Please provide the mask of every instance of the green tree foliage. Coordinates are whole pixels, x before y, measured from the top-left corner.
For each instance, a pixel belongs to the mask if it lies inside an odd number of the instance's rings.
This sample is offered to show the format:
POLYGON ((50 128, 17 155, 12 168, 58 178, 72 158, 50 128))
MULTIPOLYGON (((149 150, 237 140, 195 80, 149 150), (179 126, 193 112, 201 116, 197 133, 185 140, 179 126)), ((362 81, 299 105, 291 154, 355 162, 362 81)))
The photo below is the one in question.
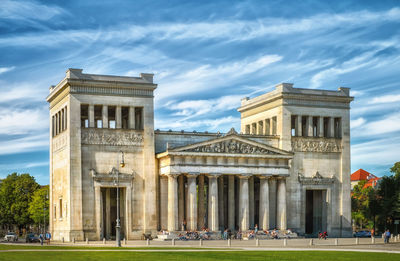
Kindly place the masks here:
POLYGON ((362 229, 365 227, 371 228, 371 223, 369 207, 370 199, 370 193, 374 189, 370 187, 364 188, 366 181, 361 181, 353 188, 352 201, 352 218, 355 222, 358 227, 362 229))
POLYGON ((33 193, 32 200, 29 207, 29 213, 31 218, 36 225, 43 224, 45 221, 47 225, 48 224, 49 214, 49 197, 48 199, 49 188, 48 186, 44 186, 33 193))
POLYGON ((0 225, 16 225, 20 227, 27 225, 32 223, 28 210, 29 205, 32 199, 33 193, 40 187, 33 177, 28 174, 22 174, 12 173, 4 179, 0 188, 0 225))

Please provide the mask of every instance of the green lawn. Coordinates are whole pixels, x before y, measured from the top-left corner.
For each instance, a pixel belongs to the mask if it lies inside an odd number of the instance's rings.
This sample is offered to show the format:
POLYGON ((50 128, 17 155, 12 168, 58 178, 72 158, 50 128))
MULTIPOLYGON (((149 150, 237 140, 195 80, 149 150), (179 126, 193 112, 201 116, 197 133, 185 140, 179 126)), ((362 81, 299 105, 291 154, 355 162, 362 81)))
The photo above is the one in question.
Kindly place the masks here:
POLYGON ((69 260, 92 260, 96 261, 107 260, 152 260, 156 261, 160 260, 164 261, 173 260, 187 260, 191 261, 198 260, 239 260, 243 261, 252 260, 271 260, 275 261, 286 260, 303 261, 321 260, 325 261, 334 260, 360 260, 365 261, 374 260, 386 260, 384 261, 400 260, 400 254, 374 253, 347 252, 301 251, 267 251, 219 252, 101 252, 97 251, 89 252, 35 252, 16 252, 0 253, 0 260, 5 261, 10 260, 27 260, 31 261, 38 260, 54 260, 58 261, 69 260))

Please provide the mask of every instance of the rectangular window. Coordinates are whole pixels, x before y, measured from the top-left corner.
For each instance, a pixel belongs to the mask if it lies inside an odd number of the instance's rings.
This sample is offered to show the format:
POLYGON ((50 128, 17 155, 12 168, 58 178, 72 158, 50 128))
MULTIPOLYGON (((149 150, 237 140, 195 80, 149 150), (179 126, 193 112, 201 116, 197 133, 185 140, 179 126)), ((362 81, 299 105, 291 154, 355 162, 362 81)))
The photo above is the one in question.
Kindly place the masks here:
POLYGON ((302 116, 301 122, 302 132, 302 136, 305 137, 307 136, 307 116, 302 116))
POLYGON ((127 129, 129 128, 128 123, 129 125, 129 107, 122 107, 121 110, 122 129, 127 129))
POLYGON ((140 108, 136 107, 135 110, 135 129, 138 130, 143 130, 143 108, 140 108))
POLYGON ((59 217, 62 218, 63 217, 62 208, 63 210, 62 200, 60 197, 59 202, 59 217))
POLYGON ((329 121, 329 117, 324 117, 323 120, 324 121, 323 125, 324 127, 323 126, 324 130, 324 134, 323 136, 327 138, 328 137, 329 121))
POLYGON ((101 128, 103 127, 102 118, 102 105, 95 105, 94 108, 95 125, 96 128, 101 128))
POLYGON ((341 138, 342 134, 341 136, 341 118, 334 118, 334 137, 337 138, 341 138))
POLYGON ((273 135, 277 135, 277 118, 275 115, 272 119, 272 133, 273 135))
POLYGON ((88 108, 89 106, 85 104, 82 104, 81 107, 81 127, 84 128, 88 128, 89 126, 88 112, 88 108))
POLYGON ((296 123, 297 117, 296 115, 292 115, 291 118, 291 136, 296 136, 296 123))
POLYGON ((116 106, 108 106, 108 122, 109 120, 108 124, 109 128, 115 129, 116 127, 116 106))

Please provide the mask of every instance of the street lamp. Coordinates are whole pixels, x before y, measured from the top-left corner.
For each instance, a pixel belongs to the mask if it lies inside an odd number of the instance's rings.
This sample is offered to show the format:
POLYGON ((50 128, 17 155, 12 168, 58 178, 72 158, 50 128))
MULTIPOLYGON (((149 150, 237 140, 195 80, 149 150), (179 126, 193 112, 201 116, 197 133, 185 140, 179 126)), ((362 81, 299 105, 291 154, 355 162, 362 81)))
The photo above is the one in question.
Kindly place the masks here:
MULTIPOLYGON (((120 228, 120 216, 119 209, 120 205, 119 198, 119 171, 116 172, 117 176, 117 211, 116 230, 116 245, 117 247, 121 247, 120 228)), ((122 169, 125 165, 124 158, 124 153, 121 151, 120 150, 121 156, 121 162, 120 160, 119 165, 122 169)))

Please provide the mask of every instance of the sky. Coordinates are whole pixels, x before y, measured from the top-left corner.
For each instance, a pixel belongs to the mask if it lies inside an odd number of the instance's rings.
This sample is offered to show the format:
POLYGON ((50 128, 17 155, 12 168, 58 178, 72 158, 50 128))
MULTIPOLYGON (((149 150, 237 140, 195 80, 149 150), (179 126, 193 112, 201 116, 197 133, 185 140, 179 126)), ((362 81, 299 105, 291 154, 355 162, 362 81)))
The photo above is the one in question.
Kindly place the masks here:
POLYGON ((400 157, 400 1, 217 1, 117 1, 57 1, 20 1, 0 0, 0 179, 13 172, 33 174, 40 184, 49 184, 49 109, 45 99, 50 85, 57 84, 65 75, 66 68, 82 68, 84 73, 135 76, 142 72, 153 73, 158 87, 155 93, 155 129, 194 131, 217 131, 226 132, 232 127, 240 130, 240 115, 237 111, 242 97, 254 97, 273 90, 275 85, 282 82, 294 83, 294 87, 302 88, 336 90, 339 86, 349 87, 355 99, 351 106, 351 171, 362 168, 378 176, 389 175, 389 169, 400 157))

